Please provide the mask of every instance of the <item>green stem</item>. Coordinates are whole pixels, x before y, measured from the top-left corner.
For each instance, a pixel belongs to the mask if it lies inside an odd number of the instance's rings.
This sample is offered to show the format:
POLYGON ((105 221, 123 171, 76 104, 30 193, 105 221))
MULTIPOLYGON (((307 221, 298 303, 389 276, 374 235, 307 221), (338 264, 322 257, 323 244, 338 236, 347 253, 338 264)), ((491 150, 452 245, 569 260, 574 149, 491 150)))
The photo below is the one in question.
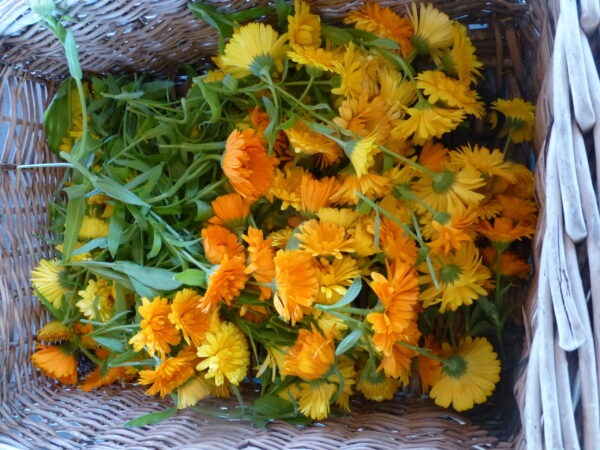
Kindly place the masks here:
POLYGON ((423 348, 409 344, 409 343, 402 341, 396 341, 396 343, 412 350, 422 355, 440 362, 444 365, 446 363, 446 359, 432 353, 430 349, 423 348))

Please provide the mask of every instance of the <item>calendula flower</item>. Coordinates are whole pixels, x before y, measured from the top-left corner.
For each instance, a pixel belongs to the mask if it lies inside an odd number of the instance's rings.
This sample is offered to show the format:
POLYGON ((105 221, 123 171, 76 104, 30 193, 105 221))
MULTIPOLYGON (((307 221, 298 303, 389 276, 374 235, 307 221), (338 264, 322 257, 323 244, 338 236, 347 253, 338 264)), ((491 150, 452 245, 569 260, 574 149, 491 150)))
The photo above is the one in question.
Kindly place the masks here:
POLYGON ((153 370, 141 370, 139 373, 139 383, 142 385, 152 385, 145 393, 149 395, 159 394, 161 398, 168 394, 194 376, 195 372, 194 367, 198 360, 193 347, 186 347, 180 351, 178 355, 167 359, 162 362, 153 370))
POLYGON ((367 257, 376 253, 377 251, 375 247, 374 232, 374 218, 370 215, 364 217, 357 223, 352 231, 352 236, 354 240, 353 246, 355 251, 354 255, 358 257, 367 257))
POLYGON ((451 218, 451 219, 443 223, 435 219, 431 221, 431 225, 434 230, 431 241, 428 245, 433 253, 447 255, 450 251, 460 249, 463 242, 468 242, 472 241, 472 236, 467 232, 451 218))
POLYGON ((415 334, 413 329, 417 321, 417 310, 419 291, 418 275, 412 264, 397 261, 392 265, 386 262, 388 278, 377 272, 371 274, 372 281, 370 286, 386 309, 383 313, 375 312, 367 315, 366 320, 371 323, 374 333, 373 342, 377 350, 388 356, 392 354, 394 344, 400 340, 412 343, 415 334))
POLYGON ((430 140, 424 144, 418 157, 418 163, 430 170, 436 172, 441 172, 445 169, 447 162, 449 162, 448 150, 442 143, 435 143, 430 140))
POLYGON ((460 340, 458 346, 453 348, 447 343, 442 344, 441 356, 446 360, 444 364, 439 377, 433 386, 429 395, 434 400, 436 404, 445 407, 452 405, 454 409, 460 412, 470 409, 476 404, 483 403, 493 392, 496 384, 500 378, 500 363, 490 343, 485 338, 479 337, 475 338, 467 337, 460 340))
POLYGON ((139 352, 145 347, 151 358, 156 352, 161 359, 165 359, 165 355, 171 351, 170 346, 179 344, 181 337, 178 331, 168 318, 171 311, 171 307, 166 298, 156 297, 151 301, 145 297, 141 299, 142 305, 138 307, 138 313, 143 319, 140 323, 141 330, 129 340, 129 344, 133 345, 134 351, 139 352))
POLYGON ((335 360, 335 351, 333 335, 324 336, 312 325, 311 331, 304 329, 299 329, 297 340, 287 354, 282 370, 282 374, 296 376, 306 381, 312 381, 320 378, 328 372, 335 360))
POLYGON ((42 345, 37 348, 36 352, 31 355, 30 359, 34 365, 42 371, 47 376, 58 380, 62 383, 71 385, 77 383, 77 360, 72 350, 68 349, 64 346, 42 345))
POLYGON ((330 198, 333 202, 339 205, 356 205, 360 199, 357 194, 357 192, 371 199, 376 199, 381 198, 390 193, 392 188, 390 181, 386 176, 378 174, 374 172, 369 172, 364 175, 360 176, 353 174, 345 173, 340 176, 341 184, 339 190, 330 198))
POLYGON ((431 104, 435 104, 441 101, 449 107, 462 109, 465 113, 478 117, 482 117, 484 113, 484 108, 475 91, 470 89, 470 85, 469 81, 464 82, 447 77, 442 71, 427 70, 422 72, 417 75, 417 88, 422 90, 424 94, 428 96, 428 100, 431 104))
POLYGON ((494 104, 494 109, 505 116, 506 121, 500 135, 503 136, 510 133, 510 140, 514 143, 519 143, 532 140, 533 136, 533 128, 535 116, 535 106, 529 102, 519 98, 515 98, 511 100, 498 99, 494 104))
MULTIPOLYGON (((442 367, 442 363, 438 360, 424 355, 425 354, 419 354, 416 358, 415 368, 419 375, 421 389, 422 393, 427 394, 430 390, 432 386, 437 380, 439 378, 442 367)), ((435 341, 433 335, 429 335, 424 338, 423 347, 429 350, 434 355, 439 355, 441 350, 440 346, 435 341)))
POLYGON ((259 76, 265 71, 269 72, 273 70, 281 72, 287 48, 285 35, 280 36, 270 25, 256 22, 252 22, 237 29, 225 47, 224 52, 220 59, 221 69, 237 77, 243 77, 253 74, 259 76))
POLYGON ((229 258, 244 257, 244 249, 236 235, 224 227, 216 225, 210 225, 201 229, 201 234, 202 238, 202 242, 207 260, 212 264, 219 264, 225 255, 229 258))
POLYGON ((65 281, 67 272, 60 261, 56 259, 49 260, 41 259, 39 264, 31 273, 31 282, 34 289, 57 309, 61 307, 62 299, 70 290, 65 281))
POLYGON ((379 402, 387 400, 391 400, 394 396, 400 385, 398 380, 385 376, 382 371, 375 372, 360 380, 357 384, 357 390, 362 393, 366 399, 379 402))
POLYGON ((263 232, 253 227, 249 227, 246 235, 243 236, 244 241, 248 244, 248 257, 246 273, 251 274, 254 279, 258 282, 264 284, 260 286, 260 300, 265 300, 270 298, 273 293, 272 289, 265 285, 271 285, 275 276, 275 261, 274 263, 275 249, 271 239, 263 237, 263 232))
POLYGON ((250 210, 249 204, 238 192, 229 194, 221 195, 211 202, 211 206, 215 215, 209 219, 210 224, 223 225, 232 230, 244 229, 246 224, 246 220, 249 214, 250 210))
POLYGON ((351 162, 357 176, 361 177, 368 174, 369 169, 374 165, 375 160, 374 157, 382 151, 376 143, 377 135, 373 134, 357 141, 350 141, 345 143, 344 148, 344 152, 351 162))
MULTIPOLYGON (((416 181, 412 187, 416 195, 425 203, 438 212, 446 212, 453 216, 458 216, 463 214, 468 210, 479 206, 480 202, 484 199, 484 195, 477 191, 485 185, 485 180, 482 178, 477 170, 467 165, 456 171, 452 171, 446 170, 437 174, 435 178, 431 179, 428 175, 423 174, 420 179, 416 181)), ((422 205, 416 204, 416 210, 423 210, 422 205)))
POLYGON ((330 262, 327 258, 320 258, 316 266, 319 272, 319 283, 320 287, 316 302, 324 304, 333 304, 343 297, 353 280, 360 275, 360 271, 357 261, 349 256, 344 256, 340 259, 334 259, 330 262))
POLYGON ((205 379, 204 374, 200 374, 196 376, 193 376, 177 388, 177 408, 182 409, 196 405, 201 400, 211 395, 211 385, 205 379))
POLYGON ((321 179, 314 179, 309 173, 305 173, 302 178, 300 189, 300 196, 301 206, 300 211, 304 213, 313 214, 322 208, 324 208, 330 205, 330 199, 335 191, 337 191, 338 187, 337 179, 334 177, 325 177, 321 179))
POLYGON ((292 61, 299 64, 327 72, 335 72, 341 64, 343 59, 343 53, 335 49, 327 49, 311 46, 296 46, 287 52, 287 57, 292 61))
POLYGON ((106 279, 100 278, 96 280, 89 280, 88 284, 85 289, 77 292, 81 299, 75 304, 83 315, 89 319, 105 322, 111 319, 113 315, 116 296, 116 291, 114 285, 106 279))
POLYGON ((518 221, 505 217, 496 217, 493 222, 486 220, 481 222, 477 228, 479 232, 490 240, 495 248, 503 250, 507 248, 510 244, 516 240, 520 240, 523 238, 531 238, 535 231, 535 226, 531 224, 518 221))
POLYGON ((108 236, 109 229, 109 225, 106 221, 99 218, 88 216, 90 215, 84 215, 82 223, 79 233, 79 238, 82 239, 89 240, 108 236))
POLYGON ((318 161, 320 167, 326 167, 338 162, 343 152, 341 147, 334 141, 323 134, 314 131, 310 129, 307 123, 301 120, 297 120, 293 127, 284 131, 289 138, 290 144, 296 153, 310 155, 317 155, 318 161))
POLYGON ((480 252, 485 263, 492 271, 507 277, 517 277, 525 279, 528 277, 531 272, 531 265, 514 252, 504 251, 500 254, 499 261, 497 251, 492 247, 484 247, 480 252))
POLYGON ((234 189, 249 202, 252 202, 264 194, 270 188, 274 175, 274 159, 268 156, 267 152, 255 130, 250 128, 243 131, 235 130, 231 132, 226 142, 226 148, 223 155, 222 164, 223 171, 234 189))
POLYGON ((335 87, 331 90, 332 94, 342 96, 346 98, 360 96, 362 92, 366 92, 370 97, 378 94, 377 72, 381 70, 380 61, 373 58, 366 54, 351 41, 346 47, 342 63, 338 67, 336 71, 341 77, 341 82, 339 87, 335 87))
MULTIPOLYGON (((410 378, 412 361, 417 354, 417 352, 400 344, 394 344, 391 348, 391 352, 387 355, 383 355, 381 362, 377 370, 382 370, 386 376, 400 381, 401 385, 408 386, 410 378)), ((402 341, 412 345, 417 345, 421 335, 416 322, 406 331, 410 333, 408 339, 402 339, 402 341)))
POLYGON ((415 106, 408 108, 404 108, 410 117, 398 121, 396 126, 392 131, 392 135, 397 138, 404 139, 412 138, 413 142, 418 145, 422 145, 432 138, 438 138, 446 133, 456 129, 463 120, 465 116, 465 112, 460 109, 453 109, 443 108, 430 104, 426 99, 418 102, 415 106))
POLYGON ((394 260, 403 261, 413 265, 417 261, 418 249, 415 242, 397 223, 386 217, 381 220, 379 232, 380 243, 386 256, 389 260, 394 260))
POLYGON ((412 44, 410 39, 413 33, 413 28, 407 19, 398 15, 389 8, 383 8, 377 3, 373 1, 369 1, 360 8, 349 12, 344 19, 344 23, 353 24, 358 29, 374 33, 378 35, 395 41, 400 47, 401 55, 406 56, 412 51, 412 44))
POLYGON ((275 257, 275 271, 276 293, 274 299, 274 305, 277 311, 286 322, 291 322, 293 327, 305 314, 309 313, 316 298, 319 290, 319 275, 310 254, 299 251, 287 251, 279 250, 275 257))
POLYGON ((75 144, 83 134, 83 119, 82 108, 77 88, 73 88, 69 94, 70 100, 71 123, 67 135, 62 137, 60 145, 58 146, 58 150, 70 153, 75 144))
POLYGON ((268 237, 272 242, 272 245, 276 248, 281 249, 285 249, 289 240, 294 232, 294 229, 290 227, 287 227, 280 230, 275 231, 269 234, 268 237))
POLYGON ((356 382, 356 373, 354 360, 344 355, 340 355, 338 359, 337 366, 339 372, 335 373, 328 377, 328 380, 333 384, 343 384, 342 392, 335 402, 336 405, 347 411, 350 411, 349 399, 354 390, 354 386, 356 382))
POLYGON ((395 117, 400 117, 404 115, 404 111, 403 107, 407 107, 413 104, 417 97, 417 93, 414 81, 406 79, 399 71, 391 67, 383 67, 379 72, 379 86, 380 84, 379 96, 385 100, 388 105, 390 114, 395 117))
MULTIPOLYGON (((489 281, 491 275, 489 271, 482 263, 478 250, 472 242, 465 242, 460 249, 447 255, 438 255, 438 258, 432 260, 439 283, 439 290, 432 285, 431 276, 428 272, 422 277, 422 281, 426 281, 429 285, 421 294, 421 298, 425 307, 440 303, 440 312, 444 313, 448 309, 454 311, 461 305, 470 305, 479 297, 487 294, 486 286, 489 281)), ((421 270, 426 271, 427 267, 421 270)))
POLYGON ((300 243, 299 249, 313 256, 333 256, 334 258, 341 259, 344 253, 354 253, 353 242, 353 238, 348 235, 345 229, 333 223, 322 222, 312 219, 300 225, 297 238, 300 243))
POLYGON ((469 165, 477 170, 483 178, 490 178, 494 176, 502 178, 511 183, 515 182, 516 178, 511 172, 511 165, 504 161, 504 155, 499 149, 490 150, 487 148, 476 144, 474 146, 468 145, 462 146, 457 150, 450 151, 449 154, 450 163, 458 167, 469 165))
POLYGON ((526 199, 514 196, 498 195, 494 197, 500 204, 502 216, 518 221, 534 224, 537 222, 537 206, 535 202, 529 199, 526 199))
POLYGON ((203 312, 207 313, 213 310, 217 306, 219 302, 224 302, 229 305, 239 296, 241 291, 245 286, 249 276, 246 272, 246 268, 244 260, 238 257, 229 259, 226 254, 220 264, 213 267, 212 271, 208 277, 205 295, 200 300, 199 307, 203 312))
POLYGON ((288 15, 288 31, 287 35, 291 46, 305 46, 320 47, 321 37, 320 16, 310 13, 310 4, 300 0, 295 0, 294 5, 294 15, 288 15))
POLYGON ((53 342, 70 341, 73 336, 73 332, 70 327, 68 327, 61 322, 53 320, 44 325, 37 333, 36 340, 46 342, 53 342))
POLYGON ((389 114, 389 105, 385 98, 379 95, 374 97, 368 97, 367 93, 364 92, 357 97, 348 98, 344 100, 338 109, 339 116, 334 118, 333 122, 341 128, 346 129, 359 136, 366 137, 373 134, 377 136, 376 142, 382 144, 386 142, 391 130, 391 121, 399 117, 402 111, 397 109, 394 115, 389 114))
POLYGON ((453 44, 450 50, 441 57, 443 69, 449 74, 457 76, 459 80, 467 82, 474 82, 481 76, 481 72, 483 65, 477 58, 475 52, 475 48, 467 34, 467 27, 455 21, 453 28, 453 44))
POLYGON ((300 412, 306 416, 314 420, 321 420, 328 417, 330 410, 330 404, 338 388, 337 385, 324 381, 318 381, 309 383, 298 383, 296 387, 296 395, 292 394, 298 402, 300 412))
POLYGON ((321 208, 316 213, 317 217, 323 222, 333 223, 347 229, 353 228, 361 216, 355 209, 347 208, 321 208))
POLYGON ((235 324, 228 322, 222 322, 218 326, 208 331, 202 345, 198 347, 197 356, 204 359, 195 367, 199 371, 208 370, 205 376, 207 379, 212 378, 217 386, 222 386, 226 380, 234 385, 238 385, 245 377, 250 361, 250 354, 246 337, 235 324))
POLYGON ((131 380, 136 374, 135 369, 128 367, 117 367, 109 368, 104 374, 99 366, 97 367, 86 376, 83 382, 78 387, 82 389, 83 391, 88 392, 99 387, 111 385, 117 381, 125 382, 131 380))
POLYGON ((416 3, 412 3, 411 8, 408 12, 408 17, 413 27, 414 33, 411 39, 414 48, 418 54, 423 55, 429 53, 437 64, 444 49, 451 46, 454 42, 453 29, 453 23, 449 17, 437 9, 431 4, 421 4, 418 12, 416 3))
POLYGON ((213 318, 213 314, 205 313, 198 307, 201 303, 202 297, 198 293, 191 289, 182 289, 176 293, 171 306, 171 310, 168 316, 169 321, 174 325, 177 330, 180 330, 186 343, 199 346, 211 325, 213 318))

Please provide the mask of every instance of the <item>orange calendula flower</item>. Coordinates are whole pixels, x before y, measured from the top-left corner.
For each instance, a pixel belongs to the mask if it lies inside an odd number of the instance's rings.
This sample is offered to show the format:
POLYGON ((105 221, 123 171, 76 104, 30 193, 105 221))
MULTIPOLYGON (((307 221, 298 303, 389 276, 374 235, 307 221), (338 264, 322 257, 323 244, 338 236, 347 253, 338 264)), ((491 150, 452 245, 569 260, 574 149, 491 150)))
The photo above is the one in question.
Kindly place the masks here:
POLYGON ((40 341, 49 342, 70 341, 73 336, 73 332, 70 327, 68 327, 61 322, 54 320, 45 325, 38 331, 36 336, 36 340, 40 341))
POLYGON ((253 129, 248 129, 241 132, 237 130, 232 131, 227 140, 222 162, 223 171, 234 189, 250 203, 265 194, 273 182, 275 160, 269 156, 259 137, 253 129))
POLYGON ((277 311, 285 321, 295 325, 302 317, 310 311, 319 291, 319 281, 318 272, 315 267, 313 259, 310 254, 299 251, 287 251, 279 250, 275 257, 275 270, 276 292, 274 299, 274 305, 277 311))
POLYGON ((528 277, 531 272, 531 265, 524 260, 517 254, 509 251, 503 251, 500 256, 500 260, 498 261, 497 251, 492 247, 484 247, 480 252, 486 265, 493 271, 507 277, 517 277, 525 279, 528 277))
POLYGON ((306 381, 316 380, 320 378, 328 372, 335 360, 335 351, 333 335, 323 336, 312 324, 312 331, 304 329, 299 330, 297 340, 287 354, 283 367, 282 374, 296 376, 306 381))
POLYGON ((537 206, 534 201, 514 196, 500 195, 495 196, 501 207, 501 213, 503 217, 514 219, 512 220, 535 224, 537 220, 537 206))
POLYGON ((245 227, 246 221, 250 211, 250 205, 239 193, 232 193, 231 194, 221 195, 211 202, 211 206, 215 215, 209 219, 210 224, 223 225, 233 230, 237 230, 245 227))
MULTIPOLYGON (((420 353, 416 358, 416 369, 419 375, 421 389, 422 393, 427 394, 430 390, 432 385, 436 382, 440 375, 442 364, 439 360, 428 357, 420 353)), ((423 347, 430 350, 433 355, 439 355, 441 351, 440 346, 435 341, 433 335, 429 335, 424 338, 423 347)))
POLYGON ((129 344, 133 345, 134 351, 139 352, 145 347, 149 355, 153 357, 156 352, 161 359, 165 359, 165 355, 170 352, 170 346, 179 344, 181 337, 178 331, 173 324, 169 321, 168 316, 171 312, 171 307, 166 298, 156 297, 151 301, 146 298, 142 298, 142 305, 138 307, 138 312, 143 319, 140 324, 141 330, 129 340, 129 344))
POLYGON ((207 313, 213 310, 219 302, 224 302, 229 305, 239 296, 242 289, 244 288, 249 276, 246 272, 246 267, 243 259, 238 257, 229 259, 226 255, 219 265, 213 267, 212 273, 208 277, 208 285, 205 294, 200 300, 199 307, 203 312, 207 313))
POLYGON ((450 221, 443 223, 433 220, 431 225, 435 231, 432 240, 428 245, 432 252, 436 254, 447 254, 452 250, 459 250, 463 242, 473 241, 471 235, 455 225, 452 221, 450 221))
POLYGON ((83 391, 88 392, 99 387, 111 385, 117 381, 125 382, 133 379, 136 373, 134 369, 127 367, 117 367, 109 368, 106 373, 102 373, 101 368, 98 367, 88 374, 82 384, 77 387, 81 388, 83 391))
POLYGON ((411 38, 413 34, 413 28, 410 22, 405 18, 398 15, 389 8, 383 8, 377 3, 373 1, 369 1, 359 9, 351 11, 344 19, 344 23, 353 24, 358 29, 374 33, 380 36, 393 40, 400 46, 400 50, 403 56, 407 56, 411 52, 412 48, 411 38))
POLYGON ((419 268, 425 273, 421 278, 421 282, 425 282, 430 285, 421 293, 421 298, 425 307, 440 303, 440 313, 449 310, 454 311, 461 305, 470 305, 481 296, 486 295, 491 273, 482 263, 478 250, 472 242, 465 242, 458 251, 443 255, 438 255, 438 258, 433 259, 433 264, 439 284, 439 290, 434 287, 427 267, 419 268))
POLYGON ((200 345, 205 334, 211 325, 212 315, 205 313, 197 307, 201 304, 202 297, 198 293, 191 289, 182 289, 176 293, 171 306, 171 311, 168 316, 168 318, 175 328, 181 331, 183 337, 187 344, 200 345))
POLYGON ((210 225, 201 229, 201 234, 202 238, 202 242, 207 260, 212 264, 219 264, 225 255, 229 258, 244 257, 244 250, 236 235, 224 227, 216 225, 210 225))
POLYGON ((398 224, 386 217, 381 222, 379 233, 380 233, 380 242, 386 256, 389 260, 398 260, 413 264, 417 261, 418 249, 415 242, 398 224))
POLYGON ((62 383, 71 385, 77 383, 77 360, 73 353, 62 346, 43 345, 38 347, 37 351, 30 356, 31 362, 46 375, 50 377, 58 380, 62 383))
POLYGON ((180 351, 178 355, 165 360, 154 370, 141 370, 139 373, 139 383, 143 385, 152 385, 145 393, 149 395, 159 394, 161 398, 169 394, 175 389, 183 384, 195 375, 195 366, 198 359, 195 353, 197 351, 192 347, 187 347, 180 351))
MULTIPOLYGON (((246 273, 250 274, 257 282, 270 285, 275 277, 275 261, 274 263, 275 250, 271 239, 265 239, 261 230, 253 227, 249 227, 246 235, 243 236, 244 241, 248 244, 248 257, 246 273)), ((260 300, 265 300, 270 298, 273 293, 271 287, 260 285, 260 300)))
POLYGON ((417 81, 417 88, 422 90, 424 94, 428 96, 428 100, 431 104, 435 104, 441 101, 449 107, 462 109, 465 113, 478 117, 482 117, 484 113, 484 108, 475 91, 470 89, 470 81, 462 82, 446 76, 444 72, 438 71, 428 70, 422 72, 416 77, 417 81))
POLYGON ((334 192, 336 192, 338 188, 338 184, 335 177, 325 177, 319 180, 313 178, 309 173, 305 173, 302 178, 300 189, 300 195, 301 207, 300 211, 311 214, 317 213, 317 211, 330 205, 330 200, 334 192))
POLYGON ((288 15, 288 38, 291 46, 306 46, 319 47, 321 39, 320 20, 320 16, 310 13, 310 4, 300 0, 295 0, 294 5, 294 15, 288 15))
POLYGON ((435 143, 432 141, 427 141, 423 146, 418 158, 418 163, 435 172, 440 172, 445 169, 445 165, 449 160, 448 154, 449 150, 440 143, 435 143))
POLYGON ((368 97, 367 93, 363 92, 360 96, 353 98, 348 98, 344 100, 338 110, 340 115, 332 120, 339 127, 346 129, 359 136, 364 137, 375 135, 375 143, 382 144, 387 143, 392 128, 391 124, 392 120, 399 118, 402 112, 399 108, 393 113, 386 99, 382 96, 368 97))
POLYGON ((347 204, 352 205, 356 205, 359 200, 357 192, 372 199, 376 199, 381 198, 390 193, 392 188, 390 181, 386 176, 378 174, 374 172, 369 172, 362 176, 346 173, 340 175, 341 183, 340 188, 330 199, 335 203, 341 205, 347 204))
POLYGON ((332 256, 338 259, 342 258, 344 253, 352 253, 355 251, 353 247, 353 238, 348 235, 345 229, 333 223, 322 222, 312 219, 300 225, 297 238, 300 243, 300 250, 304 251, 313 256, 332 256))
POLYGON ((324 135, 311 130, 306 122, 302 120, 297 120, 293 127, 286 130, 284 130, 289 139, 291 145, 295 152, 299 154, 312 155, 316 156, 318 164, 321 168, 329 166, 337 162, 343 153, 341 148, 335 141, 324 135))
MULTIPOLYGON (((417 354, 417 352, 396 342, 391 348, 390 354, 383 356, 380 364, 377 370, 383 370, 384 374, 388 377, 399 380, 403 386, 409 385, 412 361, 417 354)), ((417 345, 421 334, 415 321, 405 332, 405 336, 401 340, 411 345, 417 345)))
POLYGON ((488 220, 482 221, 477 228, 479 232, 490 240, 495 248, 503 250, 507 248, 513 241, 525 238, 531 238, 535 232, 535 225, 518 221, 505 217, 496 217, 492 223, 488 220))

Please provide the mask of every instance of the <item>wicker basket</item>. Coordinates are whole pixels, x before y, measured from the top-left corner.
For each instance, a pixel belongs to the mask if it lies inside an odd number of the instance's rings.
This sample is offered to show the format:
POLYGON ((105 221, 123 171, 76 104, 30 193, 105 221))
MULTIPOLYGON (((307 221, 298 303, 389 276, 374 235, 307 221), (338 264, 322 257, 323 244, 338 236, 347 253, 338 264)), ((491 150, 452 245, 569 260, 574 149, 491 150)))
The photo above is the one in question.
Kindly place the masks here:
MULTIPOLYGON (((53 161, 43 139, 42 115, 59 81, 68 71, 59 42, 36 25, 25 0, 3 0, 0 4, 0 96, 0 448, 96 448, 285 449, 512 448, 596 448, 600 439, 598 366, 600 361, 595 347, 600 345, 600 218, 588 160, 600 161, 600 83, 593 55, 597 54, 600 3, 596 0, 576 0, 431 0, 437 7, 469 25, 481 59, 493 71, 496 88, 538 103, 536 141, 538 194, 541 210, 535 245, 535 274, 523 313, 525 335, 520 363, 507 376, 508 387, 469 418, 434 407, 431 403, 404 397, 382 404, 354 403, 352 415, 330 419, 321 425, 302 428, 276 422, 265 430, 212 418, 187 410, 160 424, 141 428, 125 428, 122 423, 145 413, 166 408, 167 401, 148 399, 138 387, 111 387, 88 393, 55 385, 32 368, 29 359, 36 330, 48 319, 32 296, 28 273, 41 257, 48 257, 51 250, 44 242, 48 203, 62 175, 57 168, 16 169, 18 165, 53 161), (514 390, 519 407, 507 406, 514 390)), ((95 72, 148 70, 167 77, 182 62, 197 66, 214 50, 215 33, 192 16, 185 0, 119 0, 85 1, 63 0, 60 4, 77 21, 72 24, 84 69, 95 72)), ((360 1, 314 0, 313 5, 328 21, 335 21, 360 1)), ((233 9, 245 8, 261 2, 212 0, 215 5, 233 9)), ((402 12, 408 0, 380 1, 402 12)))

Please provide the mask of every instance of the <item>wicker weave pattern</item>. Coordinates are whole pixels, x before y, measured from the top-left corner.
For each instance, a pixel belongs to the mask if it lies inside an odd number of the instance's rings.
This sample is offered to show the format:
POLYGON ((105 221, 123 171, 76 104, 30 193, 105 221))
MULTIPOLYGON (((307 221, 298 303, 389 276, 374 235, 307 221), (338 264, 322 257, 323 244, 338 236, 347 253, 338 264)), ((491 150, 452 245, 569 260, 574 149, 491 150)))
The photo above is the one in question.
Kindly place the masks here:
MULTIPOLYGON (((536 147, 538 154, 538 194, 542 209, 536 243, 536 278, 523 316, 528 333, 522 378, 516 383, 525 433, 504 444, 457 416, 422 403, 389 402, 383 405, 355 405, 353 416, 328 420, 325 427, 298 428, 276 423, 266 431, 202 416, 189 410, 164 423, 142 429, 123 429, 122 422, 165 406, 161 401, 148 401, 139 389, 108 388, 89 394, 57 387, 34 371, 28 361, 35 331, 47 320, 31 295, 28 272, 40 257, 52 256, 37 234, 44 232, 49 202, 60 179, 60 169, 15 170, 17 165, 52 161, 42 138, 42 113, 55 87, 53 80, 63 77, 67 69, 59 46, 49 33, 31 25, 32 16, 23 0, 4 0, 0 5, 0 96, 0 402, 0 443, 19 448, 199 448, 289 449, 504 448, 579 448, 575 420, 581 421, 585 448, 594 448, 600 438, 597 350, 600 346, 600 240, 600 222, 595 191, 590 188, 587 153, 594 153, 600 162, 600 83, 586 36, 575 33, 578 19, 597 53, 600 4, 597 0, 580 0, 577 12, 574 0, 528 1, 439 0, 431 2, 451 16, 472 23, 486 23, 491 26, 474 31, 473 38, 485 65, 495 68, 497 85, 507 84, 510 91, 538 100, 536 147), (562 149, 548 139, 552 123, 575 140, 562 149), (591 280, 593 314, 590 322, 586 308, 587 283, 579 283, 581 277, 591 280), (559 17, 566 25, 565 37, 557 37, 557 49, 553 53, 555 30, 561 27, 559 17), (579 129, 596 137, 585 146, 580 139, 579 129), (565 115, 571 108, 569 90, 573 95, 575 121, 565 115), (577 257, 573 243, 585 238, 585 244, 577 257), (583 406, 572 413, 581 393, 583 406), (576 75, 583 72, 587 90, 576 75), (566 349, 578 348, 569 357, 568 367, 566 349)), ((73 27, 84 69, 96 72, 146 70, 169 75, 181 61, 197 66, 214 51, 214 31, 194 19, 187 8, 187 1, 82 1, 64 0, 63 4, 78 22, 73 27)), ((361 1, 315 0, 312 5, 329 20, 336 20, 361 1)), ((265 2, 212 0, 213 4, 234 10, 265 2)), ((408 0, 379 2, 402 12, 408 0)))

